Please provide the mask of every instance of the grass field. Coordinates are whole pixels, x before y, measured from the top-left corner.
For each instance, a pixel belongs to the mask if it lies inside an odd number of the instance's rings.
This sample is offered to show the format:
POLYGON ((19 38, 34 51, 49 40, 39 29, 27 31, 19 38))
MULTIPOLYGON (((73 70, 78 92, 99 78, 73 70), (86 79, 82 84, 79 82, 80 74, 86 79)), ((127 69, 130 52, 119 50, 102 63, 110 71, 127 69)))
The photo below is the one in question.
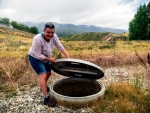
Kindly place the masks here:
MULTIPOLYGON (((115 67, 119 69, 122 67, 132 67, 134 72, 134 82, 129 83, 129 80, 120 81, 113 83, 113 80, 106 88, 106 93, 103 101, 99 104, 93 108, 93 112, 104 112, 111 113, 109 112, 134 113, 142 113, 140 112, 146 113, 150 112, 150 88, 149 90, 150 84, 150 58, 148 53, 150 52, 150 41, 110 41, 112 42, 104 41, 61 41, 64 46, 69 53, 71 58, 81 59, 89 61, 94 63, 98 65, 104 69, 104 70, 110 68, 115 67), (140 87, 144 84, 141 82, 141 78, 148 80, 146 81, 147 87, 144 88, 140 87), (141 66, 141 73, 136 72, 137 66, 141 66)), ((16 95, 20 91, 26 90, 25 86, 33 87, 38 84, 38 80, 37 76, 31 67, 28 61, 27 54, 29 49, 31 45, 32 39, 31 37, 24 37, 19 35, 15 35, 3 33, 0 33, 0 91, 3 96, 1 97, 10 97, 16 95)), ((53 51, 53 56, 57 58, 61 58, 63 57, 55 47, 54 53, 53 51)), ((55 78, 53 74, 53 78, 55 78)), ((50 80, 50 82, 52 81, 54 80, 50 80)), ((58 80, 57 76, 56 77, 58 80)))

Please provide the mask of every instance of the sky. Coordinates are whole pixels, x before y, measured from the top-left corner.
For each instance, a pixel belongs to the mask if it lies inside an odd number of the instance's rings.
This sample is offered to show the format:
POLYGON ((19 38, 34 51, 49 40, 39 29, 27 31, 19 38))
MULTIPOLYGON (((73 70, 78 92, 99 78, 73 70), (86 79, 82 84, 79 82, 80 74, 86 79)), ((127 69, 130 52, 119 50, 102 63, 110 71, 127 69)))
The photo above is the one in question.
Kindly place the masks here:
POLYGON ((124 29, 128 30, 129 26, 129 22, 134 18, 135 13, 136 13, 139 6, 142 5, 146 4, 150 2, 149 0, 0 0, 0 17, 3 18, 5 17, 10 19, 10 21, 25 22, 25 21, 34 22, 54 22, 62 24, 86 25, 91 25, 103 27, 115 28, 120 29, 124 29))

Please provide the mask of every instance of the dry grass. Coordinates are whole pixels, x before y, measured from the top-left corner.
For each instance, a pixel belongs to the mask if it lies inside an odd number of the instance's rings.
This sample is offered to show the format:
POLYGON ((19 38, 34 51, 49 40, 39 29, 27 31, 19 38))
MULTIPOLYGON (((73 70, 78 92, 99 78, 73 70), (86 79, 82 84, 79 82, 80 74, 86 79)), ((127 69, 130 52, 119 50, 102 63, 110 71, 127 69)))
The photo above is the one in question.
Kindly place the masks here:
MULTIPOLYGON (((150 112, 149 106, 150 98, 150 93, 149 89, 145 90, 141 89, 140 85, 143 84, 139 81, 143 76, 148 82, 145 84, 150 84, 150 58, 149 54, 150 46, 150 41, 131 41, 133 42, 125 41, 110 42, 102 41, 104 42, 94 41, 73 41, 75 42, 67 41, 69 42, 62 41, 62 43, 70 54, 71 58, 81 59, 89 61, 94 63, 98 65, 103 68, 118 67, 132 67, 136 70, 136 66, 140 65, 146 70, 142 73, 146 73, 146 75, 139 75, 139 73, 135 73, 135 82, 132 84, 128 84, 128 81, 120 81, 115 84, 111 84, 107 88, 104 100, 97 107, 93 108, 94 112, 124 112, 134 113, 135 112, 150 112), (145 69, 145 64, 147 66, 145 69)), ((0 92, 3 92, 3 95, 7 97, 14 96, 22 90, 26 90, 25 88, 26 86, 31 87, 38 84, 38 78, 36 74, 31 67, 28 61, 27 55, 32 39, 30 38, 26 38, 19 36, 14 36, 7 34, 0 34, 0 92)), ((53 55, 59 58, 62 56, 56 49, 53 55)), ((53 72, 50 82, 54 79, 59 79, 53 72)))
POLYGON ((27 85, 37 84, 37 80, 36 75, 30 66, 29 62, 28 61, 26 56, 22 56, 22 58, 6 57, 1 59, 0 62, 1 62, 0 65, 0 87, 1 85, 0 90, 2 93, 3 91, 6 97, 7 97, 15 95, 21 91, 19 90, 24 90, 22 86, 27 85))
POLYGON ((106 90, 104 99, 100 102, 98 106, 93 107, 94 112, 96 113, 100 113, 104 112, 109 113, 115 112, 113 113, 146 113, 150 112, 150 106, 149 108, 150 100, 150 93, 146 92, 145 91, 131 85, 124 83, 120 83, 116 84, 112 84, 109 86, 108 86, 106 90))

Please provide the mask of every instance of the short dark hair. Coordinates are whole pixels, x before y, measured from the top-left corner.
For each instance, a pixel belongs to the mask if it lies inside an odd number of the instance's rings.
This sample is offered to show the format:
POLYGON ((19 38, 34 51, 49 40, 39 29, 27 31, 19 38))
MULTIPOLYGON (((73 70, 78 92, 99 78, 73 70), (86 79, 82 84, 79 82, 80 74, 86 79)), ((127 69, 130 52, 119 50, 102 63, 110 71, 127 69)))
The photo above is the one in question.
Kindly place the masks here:
POLYGON ((44 25, 44 31, 47 27, 48 28, 54 29, 53 28, 55 29, 55 25, 51 22, 49 22, 44 25))

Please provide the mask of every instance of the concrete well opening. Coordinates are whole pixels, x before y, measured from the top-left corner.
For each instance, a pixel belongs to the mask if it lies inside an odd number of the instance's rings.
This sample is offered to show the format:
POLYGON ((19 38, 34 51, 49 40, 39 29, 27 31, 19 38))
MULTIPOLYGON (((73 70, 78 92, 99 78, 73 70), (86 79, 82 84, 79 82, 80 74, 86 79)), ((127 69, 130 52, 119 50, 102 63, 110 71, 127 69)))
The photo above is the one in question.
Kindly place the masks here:
POLYGON ((50 85, 50 98, 54 101, 59 105, 70 108, 78 108, 89 107, 97 104, 103 97, 105 90, 105 88, 103 84, 98 81, 89 79, 77 78, 67 78, 65 79, 59 80, 55 82, 50 85))

